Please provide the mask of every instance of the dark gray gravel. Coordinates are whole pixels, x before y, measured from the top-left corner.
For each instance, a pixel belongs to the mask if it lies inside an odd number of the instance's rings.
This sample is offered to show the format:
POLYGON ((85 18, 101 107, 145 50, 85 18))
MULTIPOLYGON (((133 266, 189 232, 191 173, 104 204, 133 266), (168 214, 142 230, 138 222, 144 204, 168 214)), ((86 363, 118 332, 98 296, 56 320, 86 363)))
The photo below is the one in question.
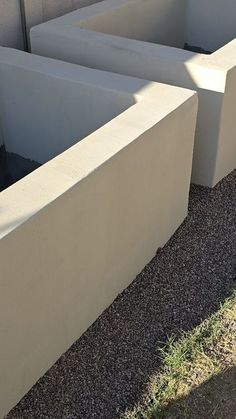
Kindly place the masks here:
POLYGON ((121 413, 141 398, 150 376, 160 368, 157 346, 159 341, 164 342, 172 333, 177 334, 179 330, 190 330, 217 309, 226 296, 235 279, 236 233, 236 170, 213 190, 196 186, 192 187, 190 203, 190 213, 187 219, 168 243, 157 255, 125 292, 120 295, 110 307, 32 389, 28 394, 6 418, 11 419, 58 419, 112 419, 119 418, 121 413))

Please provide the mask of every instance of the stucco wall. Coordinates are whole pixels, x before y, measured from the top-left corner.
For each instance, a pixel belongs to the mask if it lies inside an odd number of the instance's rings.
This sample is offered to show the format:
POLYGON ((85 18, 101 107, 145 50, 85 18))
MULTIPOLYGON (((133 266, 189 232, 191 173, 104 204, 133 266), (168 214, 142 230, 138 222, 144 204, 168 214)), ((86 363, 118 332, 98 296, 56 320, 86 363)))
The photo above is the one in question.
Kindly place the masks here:
POLYGON ((0 45, 20 49, 24 49, 24 44, 22 28, 20 6, 20 0, 0 0, 0 45))
MULTIPOLYGON (((91 84, 107 91, 116 91, 117 95, 128 94, 136 103, 99 129, 0 194, 1 213, 0 222, 0 372, 0 418, 9 411, 40 377, 57 359, 91 324, 153 257, 159 247, 163 246, 187 215, 188 197, 192 162, 193 140, 197 109, 197 96, 190 91, 137 79, 91 70, 68 64, 4 49, 0 54, 1 60, 7 60, 6 73, 15 72, 14 66, 30 68, 35 72, 37 63, 40 91, 43 87, 40 73, 49 73, 52 66, 55 79, 61 78, 60 84, 68 85, 68 79, 77 79, 89 90, 91 84)), ((28 69, 24 77, 29 78, 28 69)), ((33 82, 37 85, 36 74, 33 82)))
POLYGON ((30 50, 30 41, 29 32, 32 26, 36 25, 54 18, 65 14, 77 9, 85 7, 100 1, 102 0, 24 0, 26 30, 28 42, 28 47, 30 50))
POLYGON ((191 45, 200 46, 206 50, 213 51, 221 47, 236 37, 236 0, 188 0, 187 30, 186 41, 191 45))
MULTIPOLYGON (((0 118, 5 147, 7 151, 16 153, 23 157, 28 158, 40 163, 44 163, 88 135, 135 103, 134 97, 127 92, 118 92, 113 88, 103 88, 91 82, 83 83, 78 78, 75 66, 62 66, 58 69, 58 63, 35 56, 33 61, 29 54, 19 54, 17 61, 13 52, 7 51, 7 57, 1 49, 0 64, 0 118)), ((86 73, 85 69, 79 73, 86 73)))
MULTIPOLYGON (((79 8, 93 4, 102 0, 21 0, 0 0, 0 46, 5 46, 24 50, 27 45, 23 35, 24 31, 28 37, 29 31, 32 26, 72 11, 79 8), (21 18, 25 15, 25 18, 21 18), (22 14, 21 11, 21 6, 22 8, 22 14)), ((29 45, 29 37, 28 40, 28 47, 29 45)))
POLYGON ((26 17, 27 29, 29 30, 32 26, 54 18, 63 15, 72 11, 83 7, 87 6, 102 0, 24 0, 26 17))
MULTIPOLYGON (((142 39, 143 41, 156 42, 182 48, 185 41, 185 22, 186 0, 159 0, 139 0, 127 2, 126 0, 117 1, 105 2, 99 6, 99 11, 96 18, 91 17, 86 20, 86 12, 85 10, 84 17, 81 27, 96 31, 134 39, 142 39)), ((96 13, 96 6, 94 6, 94 13, 96 13)))
MULTIPOLYGON (((195 141, 192 182, 212 187, 236 167, 236 144, 234 130, 234 118, 232 112, 228 112, 232 104, 232 95, 228 94, 229 90, 227 84, 230 79, 231 90, 236 91, 233 86, 236 70, 236 49, 234 40, 230 45, 224 47, 219 57, 219 51, 211 55, 198 54, 178 48, 147 42, 146 38, 150 28, 150 40, 153 36, 154 16, 158 23, 159 13, 167 7, 175 9, 177 2, 173 5, 171 2, 163 4, 161 0, 155 3, 151 0, 140 3, 140 0, 107 0, 64 16, 44 24, 34 27, 31 32, 32 48, 35 53, 95 68, 198 90, 199 98, 199 110, 195 141), (139 30, 140 18, 142 10, 142 16, 146 16, 145 25, 145 30, 139 30), (229 117, 224 117, 227 111, 229 117), (147 14, 143 13, 147 8, 147 14)), ((170 13, 165 20, 163 13, 163 19, 168 29, 174 17, 169 20, 170 13)))
MULTIPOLYGON (((179 47, 183 46, 183 41, 187 42, 191 45, 199 46, 207 50, 214 51, 236 37, 235 23, 236 9, 236 4, 235 0, 225 0, 222 4, 222 0, 177 0, 139 0, 139 24, 136 26, 134 22, 134 17, 131 8, 128 14, 120 11, 123 23, 122 28, 122 32, 126 35, 120 35, 134 38, 142 34, 142 39, 179 47), (158 5, 158 14, 152 9, 158 5), (149 11, 144 5, 149 3, 149 11), (136 29, 139 34, 134 34, 136 29)), ((23 0, 22 5, 25 10, 25 15, 26 33, 28 34, 31 27, 48 20, 63 15, 72 11, 102 1, 100 0, 23 0)), ((12 47, 20 49, 24 49, 24 40, 22 30, 20 7, 20 0, 0 0, 0 45, 12 47)), ((102 16, 100 22, 96 21, 96 27, 101 31, 119 33, 121 27, 112 13, 105 25, 102 16)), ((124 0, 120 0, 120 5, 124 0)))

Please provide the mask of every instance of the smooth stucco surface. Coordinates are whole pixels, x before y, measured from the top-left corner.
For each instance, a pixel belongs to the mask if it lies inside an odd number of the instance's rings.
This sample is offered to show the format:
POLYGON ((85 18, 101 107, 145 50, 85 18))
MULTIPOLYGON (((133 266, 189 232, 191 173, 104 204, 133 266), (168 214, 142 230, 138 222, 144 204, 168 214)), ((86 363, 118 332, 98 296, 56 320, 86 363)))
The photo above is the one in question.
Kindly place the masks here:
POLYGON ((101 0, 24 0, 26 17, 27 25, 28 29, 35 25, 62 15, 70 12, 79 8, 88 6, 97 2, 101 0))
MULTIPOLYGON (((199 110, 195 142, 192 181, 199 184, 212 187, 236 167, 236 144, 234 130, 234 116, 233 109, 235 100, 236 56, 236 40, 209 56, 182 50, 184 40, 189 42, 194 38, 188 38, 187 28, 188 24, 187 17, 193 15, 193 9, 191 4, 185 0, 178 2, 171 0, 106 0, 101 2, 51 21, 33 28, 31 32, 31 42, 34 53, 60 59, 90 67, 161 82, 197 90, 199 95, 199 110)), ((224 30, 221 39, 225 40, 224 30)), ((220 35, 219 24, 216 29, 220 35)))
POLYGON ((65 14, 77 9, 88 6, 102 0, 24 0, 25 16, 26 30, 28 35, 32 26, 36 25, 49 20, 65 14))
MULTIPOLYGON (((43 88, 42 76, 50 77, 50 85, 54 79, 60 79, 60 85, 76 82, 89 92, 91 87, 114 93, 123 104, 124 95, 132 100, 133 105, 96 131, 0 194, 0 264, 1 268, 0 285, 0 417, 7 413, 70 345, 79 337, 114 299, 135 277, 150 260, 158 248, 164 245, 184 219, 187 213, 194 136, 197 108, 197 97, 194 92, 165 85, 88 69, 65 63, 5 49, 1 53, 1 72, 11 73, 20 72, 25 68, 25 78, 30 80, 30 72, 34 73, 34 84, 38 75, 40 92, 43 88)), ((37 111, 40 119, 42 110, 38 106, 37 111)), ((66 90, 63 90, 60 97, 62 102, 66 90)), ((107 116, 112 119, 109 108, 107 116)), ((7 90, 3 96, 8 99, 7 90)), ((73 114, 78 114, 76 107, 73 114)))
POLYGON ((102 0, 0 0, 0 46, 3 46, 15 48, 23 50, 27 47, 30 47, 29 40, 24 39, 24 36, 29 38, 29 31, 32 26, 57 17, 82 7, 88 6, 102 0))
POLYGON ((91 77, 92 71, 81 67, 78 73, 77 66, 59 62, 36 56, 32 58, 30 54, 19 53, 1 48, 0 53, 0 122, 3 141, 7 151, 15 153, 25 158, 33 160, 39 163, 44 163, 62 152, 134 104, 136 99, 130 92, 129 88, 117 91, 115 83, 96 86, 96 80, 91 77))
POLYGON ((120 0, 117 2, 102 2, 100 5, 92 7, 94 11, 92 15, 90 9, 84 10, 82 18, 78 20, 78 26, 85 29, 112 34, 118 36, 135 39, 142 39, 143 41, 154 42, 158 39, 158 42, 170 45, 174 47, 180 47, 184 44, 185 38, 184 28, 185 24, 185 10, 186 0, 179 0, 177 3, 176 0, 158 0, 158 11, 157 8, 157 0, 128 0, 120 0))
POLYGON ((4 46, 21 49, 24 49, 24 41, 23 37, 21 17, 20 4, 20 0, 0 0, 0 46, 4 46))
POLYGON ((187 42, 191 45, 196 45, 210 51, 214 51, 222 47, 236 37, 236 4, 235 0, 188 0, 187 17, 187 42))

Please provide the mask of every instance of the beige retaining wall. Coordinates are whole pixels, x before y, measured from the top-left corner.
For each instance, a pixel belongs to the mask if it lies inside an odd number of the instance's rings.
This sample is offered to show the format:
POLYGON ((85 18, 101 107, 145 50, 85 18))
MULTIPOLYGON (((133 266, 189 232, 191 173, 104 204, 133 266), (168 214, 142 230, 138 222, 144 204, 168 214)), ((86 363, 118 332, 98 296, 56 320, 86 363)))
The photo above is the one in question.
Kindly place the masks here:
MULTIPOLYGON (((51 95, 54 105, 58 94, 63 104, 66 89, 59 91, 61 85, 70 86, 74 82, 74 90, 87 90, 87 100, 93 100, 91 89, 100 89, 100 97, 105 97, 116 115, 117 109, 109 99, 115 96, 127 109, 90 135, 7 189, 0 194, 0 357, 0 417, 7 413, 58 358, 96 319, 130 283, 155 254, 156 250, 165 244, 187 215, 188 197, 192 162, 193 142, 197 108, 197 95, 190 91, 160 84, 87 69, 61 62, 5 49, 0 51, 0 71, 7 74, 4 81, 5 103, 11 96, 12 76, 25 71, 25 89, 20 93, 23 104, 27 99, 27 89, 33 76, 35 86, 39 81, 40 95, 47 98, 49 85, 55 92, 55 98, 51 95), (58 82, 57 89, 54 84, 54 77, 58 82)), ((46 100, 40 104, 34 96, 39 121, 47 104, 46 100)), ((76 106, 72 118, 79 116, 76 106)), ((113 118, 108 109, 107 118, 113 118)), ((34 142, 36 138, 32 137, 28 141, 34 142)), ((70 116, 67 111, 65 119, 70 116)))
MULTIPOLYGON (((106 0, 36 27, 31 30, 31 40, 34 53, 100 69, 161 82, 197 90, 199 95, 199 110, 195 142, 192 181, 196 183, 211 187, 215 186, 219 181, 236 167, 236 148, 234 111, 236 96, 236 39, 210 56, 182 50, 185 38, 187 42, 194 38, 189 38, 186 29, 188 25, 187 17, 192 15, 189 3, 185 0, 178 1, 170 0, 106 0)), ((226 23, 220 21, 220 25, 214 28, 223 43, 225 37, 226 23)), ((232 6, 231 10, 234 17, 236 26, 236 16, 232 2, 227 0, 227 6, 232 6)), ((198 20, 198 28, 201 28, 201 20, 198 20)), ((215 13, 211 19, 215 20, 215 13)), ((200 44, 204 47, 209 44, 200 44)))
POLYGON ((23 35, 21 15, 20 4, 20 0, 0 0, 0 45, 10 47, 12 47, 20 49, 24 49, 24 39, 23 35))
POLYGON ((83 7, 87 6, 102 0, 0 0, 0 45, 3 46, 15 48, 22 50, 30 48, 29 33, 30 28, 35 25, 62 15, 64 14, 83 7))
POLYGON ((187 42, 191 45, 197 45, 205 49, 205 50, 214 51, 222 47, 236 37, 236 4, 235 0, 188 0, 187 19, 187 42))

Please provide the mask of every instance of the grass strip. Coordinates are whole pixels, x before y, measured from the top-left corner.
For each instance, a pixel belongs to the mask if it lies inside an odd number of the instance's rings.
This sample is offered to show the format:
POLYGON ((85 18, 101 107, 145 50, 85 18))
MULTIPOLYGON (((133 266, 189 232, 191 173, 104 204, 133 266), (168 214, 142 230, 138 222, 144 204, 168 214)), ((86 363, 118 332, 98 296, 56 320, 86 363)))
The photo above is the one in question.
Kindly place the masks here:
MULTIPOLYGON (((150 381, 147 392, 143 401, 133 409, 126 412, 123 419, 150 419, 173 418, 186 418, 201 417, 202 413, 197 416, 199 393, 197 393, 196 400, 191 395, 191 404, 189 401, 189 396, 197 388, 201 387, 201 398, 202 408, 204 408, 204 402, 208 417, 215 417, 216 408, 214 403, 208 403, 210 399, 218 398, 219 388, 215 389, 214 395, 214 382, 213 378, 225 372, 236 365, 236 291, 234 290, 231 295, 211 317, 205 320, 191 332, 182 333, 180 339, 176 340, 174 336, 170 338, 164 348, 159 349, 163 367, 161 373, 153 376, 150 381), (202 385, 209 382, 209 385, 202 385), (193 406, 195 414, 192 412, 193 406)), ((223 417, 220 412, 218 408, 218 418, 223 417)), ((227 394, 231 393, 228 387, 227 394)), ((223 395, 223 386, 221 392, 223 395)), ((236 386, 234 389, 236 395, 236 386)))

